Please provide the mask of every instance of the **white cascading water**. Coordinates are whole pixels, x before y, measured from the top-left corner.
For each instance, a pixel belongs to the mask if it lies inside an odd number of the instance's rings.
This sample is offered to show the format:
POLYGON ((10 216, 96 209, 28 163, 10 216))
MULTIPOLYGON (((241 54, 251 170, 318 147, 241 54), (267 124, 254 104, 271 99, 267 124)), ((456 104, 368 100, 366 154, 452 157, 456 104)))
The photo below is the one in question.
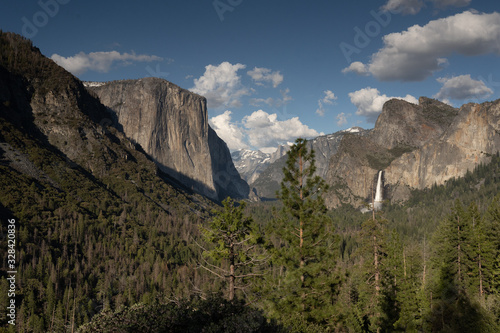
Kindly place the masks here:
POLYGON ((377 184, 376 189, 375 197, 374 202, 374 209, 377 210, 381 209, 382 207, 383 196, 382 189, 382 171, 383 170, 379 171, 377 184))

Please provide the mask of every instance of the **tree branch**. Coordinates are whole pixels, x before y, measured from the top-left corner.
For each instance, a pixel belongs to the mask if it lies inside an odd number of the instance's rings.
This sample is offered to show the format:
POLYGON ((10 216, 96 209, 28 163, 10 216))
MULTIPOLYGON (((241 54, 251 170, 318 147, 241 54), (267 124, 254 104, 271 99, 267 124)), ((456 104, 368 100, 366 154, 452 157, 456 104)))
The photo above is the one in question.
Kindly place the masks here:
POLYGON ((225 279, 226 277, 219 274, 215 272, 207 267, 204 266, 200 264, 199 267, 203 268, 208 271, 222 279, 225 279))
POLYGON ((195 237, 191 237, 192 239, 198 247, 199 247, 204 251, 208 252, 208 250, 206 249, 197 242, 194 238, 195 237))
POLYGON ((254 276, 262 276, 265 274, 252 273, 247 274, 239 275, 235 276, 235 278, 242 278, 254 276))

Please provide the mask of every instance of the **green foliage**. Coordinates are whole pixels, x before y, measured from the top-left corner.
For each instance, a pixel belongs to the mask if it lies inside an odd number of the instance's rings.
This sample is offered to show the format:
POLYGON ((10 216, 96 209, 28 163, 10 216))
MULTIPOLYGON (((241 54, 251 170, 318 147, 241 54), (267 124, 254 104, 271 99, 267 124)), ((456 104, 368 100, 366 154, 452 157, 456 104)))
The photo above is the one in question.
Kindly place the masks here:
MULTIPOLYGON (((345 320, 344 325, 355 331, 391 331, 396 327, 402 327, 406 329, 414 324, 413 311, 418 306, 414 303, 415 289, 412 283, 414 277, 410 268, 406 261, 406 250, 400 240, 399 235, 387 228, 387 222, 382 214, 378 213, 364 222, 361 227, 358 240, 361 245, 354 254, 355 258, 360 258, 351 269, 352 276, 349 282, 348 290, 349 296, 340 310, 345 320)), ((418 266, 418 261, 412 264, 418 266)))
POLYGON ((50 91, 61 93, 61 90, 67 87, 74 90, 78 84, 76 79, 68 72, 63 68, 55 64, 52 60, 42 56, 39 49, 33 46, 32 42, 17 34, 6 32, 0 32, 0 65, 13 74, 25 76, 40 88, 40 94, 44 94, 50 91))
POLYGON ((498 289, 490 287, 495 283, 491 269, 494 269, 489 258, 497 258, 500 254, 491 243, 492 241, 497 243, 500 236, 495 229, 487 231, 483 234, 481 225, 495 223, 494 221, 485 222, 492 217, 487 215, 484 221, 480 215, 475 204, 471 204, 468 209, 464 209, 461 203, 457 201, 452 212, 440 225, 434 236, 434 252, 432 257, 433 279, 429 286, 429 290, 433 295, 428 314, 426 324, 429 330, 449 332, 459 331, 464 332, 496 332, 500 329, 499 318, 494 318, 493 313, 498 313, 498 309, 488 309, 486 304, 497 301, 498 289), (485 256, 484 249, 488 249, 493 252, 485 256))
POLYGON ((283 169, 284 177, 278 197, 284 205, 272 225, 275 235, 273 265, 275 270, 273 276, 275 282, 272 301, 274 314, 285 318, 293 314, 298 315, 306 322, 312 322, 325 324, 331 320, 332 314, 332 307, 338 281, 335 277, 334 269, 335 265, 334 250, 336 244, 332 223, 326 214, 326 209, 322 195, 327 188, 321 177, 313 176, 315 170, 314 151, 308 152, 305 139, 297 139, 296 143, 291 147, 288 153, 287 166, 283 169))
MULTIPOLYGON (((189 240, 199 235, 196 226, 208 216, 207 210, 213 205, 199 196, 195 199, 168 184, 157 173, 156 166, 137 150, 128 150, 129 160, 121 159, 123 148, 120 142, 107 142, 107 152, 99 158, 93 158, 99 154, 80 155, 81 161, 92 162, 96 170, 107 170, 103 173, 92 174, 90 170, 70 161, 42 138, 22 131, 15 125, 0 115, 0 141, 9 143, 21 162, 12 162, 0 149, 0 208, 2 215, 15 217, 17 230, 18 305, 21 330, 43 332, 50 330, 59 331, 70 325, 78 326, 88 321, 103 309, 115 309, 123 305, 130 306, 142 299, 148 299, 159 293, 189 295, 193 292, 188 281, 193 281, 201 289, 213 284, 213 278, 207 274, 197 274, 195 263, 197 248, 189 240), (36 172, 27 173, 25 165, 36 172)), ((7 249, 6 229, 2 229, 0 248, 7 249)), ((0 326, 6 325, 6 317, 0 317, 0 326)), ((109 128, 110 136, 114 130, 109 128)))
POLYGON ((228 259, 232 255, 243 261, 246 259, 246 254, 243 250, 243 245, 256 240, 256 234, 252 227, 252 219, 244 215, 244 211, 246 204, 242 200, 237 207, 233 200, 228 197, 223 202, 223 211, 212 211, 216 215, 211 219, 206 228, 201 225, 201 232, 205 242, 215 244, 215 248, 203 252, 203 255, 212 258, 217 261, 224 259, 228 259))
POLYGON ((259 233, 251 218, 245 216, 244 212, 246 204, 242 200, 237 206, 232 199, 228 197, 223 202, 223 207, 222 211, 212 211, 215 215, 209 222, 207 227, 200 226, 203 240, 214 248, 203 250, 203 256, 210 258, 217 264, 217 266, 207 261, 200 266, 223 279, 228 279, 228 299, 232 301, 235 296, 236 283, 240 280, 243 280, 261 275, 253 271, 264 261, 259 252, 258 244, 260 241, 259 233), (227 268, 222 265, 226 264, 227 268))
MULTIPOLYGON (((281 332, 376 332, 500 332, 500 155, 491 155, 491 163, 481 165, 461 178, 449 180, 446 185, 412 193, 411 199, 403 205, 385 205, 383 213, 371 220, 349 205, 327 212, 322 197, 327 188, 320 178, 314 176, 314 152, 307 152, 304 140, 298 140, 289 153, 277 202, 235 203, 228 198, 212 216, 208 213, 214 205, 200 196, 189 194, 170 185, 169 181, 144 154, 113 128, 102 129, 93 120, 103 109, 95 98, 85 92, 78 80, 46 58, 27 40, 17 35, 0 32, 0 127, 0 143, 0 155, 0 215, 15 217, 17 224, 18 332, 65 332, 84 324, 80 332, 281 332), (38 124, 62 124, 80 134, 57 143, 79 152, 72 161, 38 130, 38 124), (69 97, 56 115, 44 109, 34 117, 30 102, 41 101, 51 94, 69 97), (210 296, 227 287, 229 276, 235 277, 236 302, 210 296), (197 266, 203 259, 207 269, 216 271, 223 281, 197 266), (264 260, 263 240, 272 254, 272 261, 264 260), (205 257, 200 256, 197 244, 207 242, 205 257), (265 272, 261 279, 248 279, 265 272), (183 301, 168 301, 160 295, 183 301), (280 325, 267 318, 279 319, 280 325)), ((369 164, 379 169, 412 147, 399 146, 389 151, 367 157, 369 164)), ((426 108, 427 115, 447 124, 456 110, 426 108)), ((0 318, 0 332, 14 331, 3 314, 0 318)), ((5 266, 0 271, 0 293, 6 294, 5 266)), ((0 229, 0 248, 7 249, 5 229, 0 229)), ((334 191, 346 190, 340 181, 334 191)))
POLYGON ((214 333, 221 332, 247 333, 256 332, 284 332, 284 329, 275 323, 266 319, 261 311, 244 305, 242 301, 236 301, 230 302, 219 297, 212 297, 206 300, 197 298, 175 302, 170 302, 163 300, 157 300, 150 304, 137 304, 131 307, 124 307, 114 312, 102 313, 96 316, 91 323, 83 326, 78 330, 79 333, 130 332, 158 333, 163 332, 210 332, 214 333))

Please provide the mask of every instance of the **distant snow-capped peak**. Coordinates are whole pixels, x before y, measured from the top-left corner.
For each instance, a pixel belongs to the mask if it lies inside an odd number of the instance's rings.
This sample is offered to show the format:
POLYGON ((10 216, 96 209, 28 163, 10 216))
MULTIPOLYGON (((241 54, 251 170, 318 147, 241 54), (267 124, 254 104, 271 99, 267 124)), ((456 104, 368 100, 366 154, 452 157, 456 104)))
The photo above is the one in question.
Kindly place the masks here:
POLYGON ((363 129, 360 127, 354 126, 356 127, 352 127, 342 131, 342 132, 353 133, 358 133, 362 131, 363 129))
POLYGON ((86 87, 99 87, 105 84, 106 84, 106 82, 102 82, 88 81, 84 81, 83 84, 86 87))

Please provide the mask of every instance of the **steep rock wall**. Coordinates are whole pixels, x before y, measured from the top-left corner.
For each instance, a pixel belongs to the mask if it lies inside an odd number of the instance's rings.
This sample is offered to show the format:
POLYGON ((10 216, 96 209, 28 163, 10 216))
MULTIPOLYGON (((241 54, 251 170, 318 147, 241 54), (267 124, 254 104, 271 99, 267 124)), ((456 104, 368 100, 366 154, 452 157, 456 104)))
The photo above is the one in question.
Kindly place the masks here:
POLYGON ((116 114, 116 120, 118 125, 128 137, 140 144, 144 151, 152 157, 163 171, 177 179, 186 185, 207 196, 216 199, 221 199, 228 195, 242 199, 248 195, 248 186, 235 171, 227 146, 208 125, 206 99, 179 87, 165 80, 154 78, 147 78, 136 80, 113 81, 99 86, 87 87, 97 95, 103 104, 116 114))
POLYGON ((389 183, 397 185, 405 185, 413 188, 422 189, 427 188, 435 184, 440 185, 453 177, 460 177, 480 163, 486 163, 490 161, 489 155, 496 153, 500 147, 500 100, 493 103, 473 104, 464 105, 457 116, 447 130, 441 137, 428 143, 418 150, 404 155, 392 162, 386 170, 386 178, 389 183))
POLYGON ((344 202, 359 206, 369 201, 373 180, 366 187, 366 181, 372 179, 379 170, 383 170, 388 195, 385 199, 400 201, 408 199, 411 188, 422 189, 443 184, 452 177, 460 177, 482 162, 489 163, 489 155, 497 152, 500 148, 500 101, 477 104, 468 104, 457 110, 438 101, 421 97, 417 106, 400 100, 391 100, 385 104, 372 133, 364 139, 353 136, 344 136, 339 152, 332 157, 326 179, 332 189, 325 198, 328 207, 333 208, 344 202))

